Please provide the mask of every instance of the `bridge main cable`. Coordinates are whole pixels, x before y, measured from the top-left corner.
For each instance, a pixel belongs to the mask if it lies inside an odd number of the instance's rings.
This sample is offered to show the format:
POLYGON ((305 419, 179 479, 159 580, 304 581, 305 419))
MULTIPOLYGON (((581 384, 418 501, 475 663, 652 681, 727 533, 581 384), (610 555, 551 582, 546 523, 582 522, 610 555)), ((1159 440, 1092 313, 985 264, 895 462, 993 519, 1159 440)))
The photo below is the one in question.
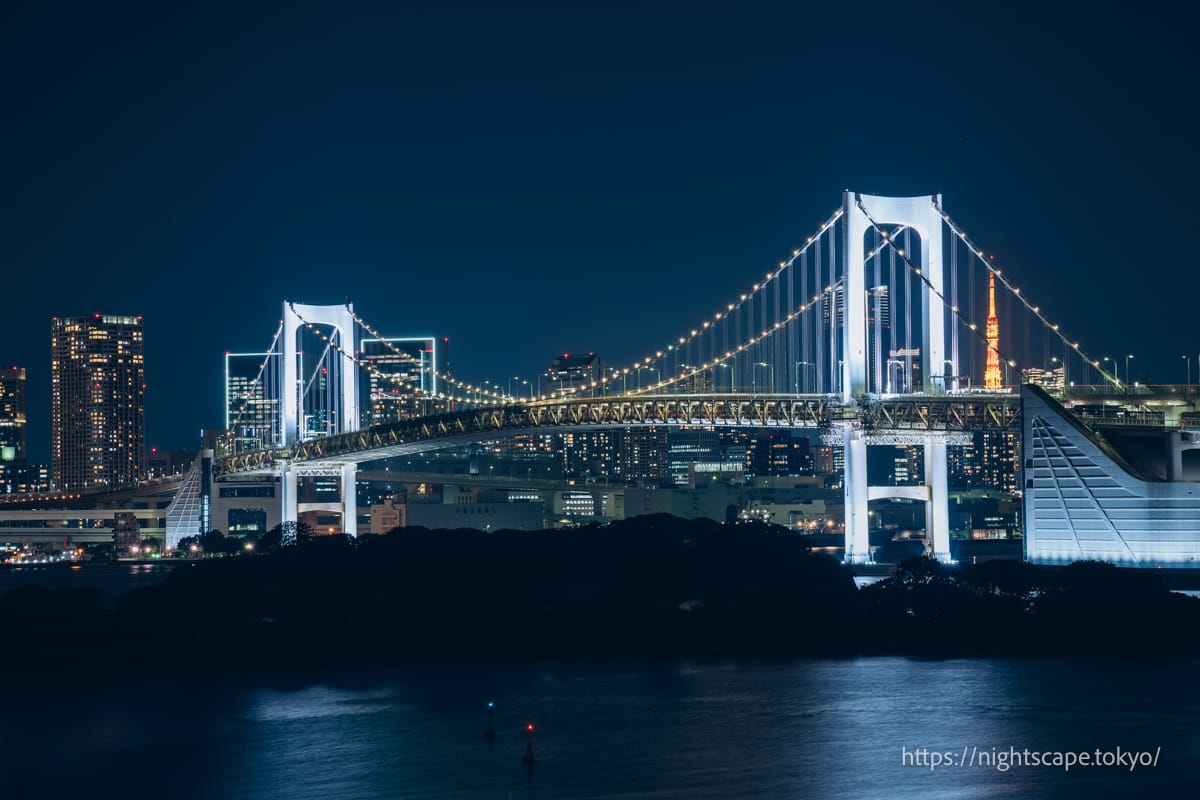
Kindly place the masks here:
POLYGON ((1076 351, 1088 364, 1094 368, 1107 380, 1117 386, 1121 385, 1119 378, 1110 374, 1102 367, 1100 362, 1093 359, 1079 348, 1079 342, 1073 342, 1061 332, 1059 324, 1050 322, 1041 311, 1039 306, 1034 305, 1003 275, 1002 271, 995 268, 986 257, 983 250, 975 245, 967 235, 937 203, 933 201, 935 208, 946 224, 950 231, 962 241, 972 253, 1030 313, 1034 314, 1043 324, 1050 331, 1067 347, 1076 351))

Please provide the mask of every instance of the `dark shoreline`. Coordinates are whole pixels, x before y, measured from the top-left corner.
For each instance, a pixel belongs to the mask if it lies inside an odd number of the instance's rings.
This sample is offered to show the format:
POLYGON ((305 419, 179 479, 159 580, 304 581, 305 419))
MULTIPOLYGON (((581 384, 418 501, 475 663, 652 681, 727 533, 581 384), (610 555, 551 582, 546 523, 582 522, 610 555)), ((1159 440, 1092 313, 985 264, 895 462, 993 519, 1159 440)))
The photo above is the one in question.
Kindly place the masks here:
POLYGON ((869 655, 932 658, 1107 656, 1158 658, 1200 654, 1200 600, 1169 592, 1160 574, 1086 562, 1051 570, 1011 561, 950 568, 921 558, 903 563, 893 576, 860 590, 843 564, 807 550, 801 537, 775 527, 643 517, 604 527, 537 533, 404 530, 352 542, 340 537, 320 537, 273 553, 182 563, 159 584, 136 589, 107 604, 97 590, 22 587, 0 596, 9 654, 0 672, 7 675, 139 674, 476 663, 556 659, 663 658, 850 658, 869 655))

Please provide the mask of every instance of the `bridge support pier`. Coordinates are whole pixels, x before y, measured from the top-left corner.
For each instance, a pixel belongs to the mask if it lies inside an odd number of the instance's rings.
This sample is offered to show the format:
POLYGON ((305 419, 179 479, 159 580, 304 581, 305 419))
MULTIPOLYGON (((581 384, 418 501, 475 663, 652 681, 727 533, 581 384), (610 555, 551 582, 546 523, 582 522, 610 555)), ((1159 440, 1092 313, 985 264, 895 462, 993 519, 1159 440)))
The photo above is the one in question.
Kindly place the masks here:
POLYGON ((871 559, 869 536, 869 501, 867 471, 867 443, 862 431, 847 425, 843 430, 844 458, 845 462, 844 499, 845 539, 844 562, 854 564, 870 563, 871 559))
POLYGON ((342 530, 345 535, 357 537, 356 473, 358 464, 352 463, 342 465, 341 487, 340 485, 342 508, 342 530))
POLYGON ((845 506, 845 538, 844 561, 850 564, 871 563, 869 501, 888 498, 899 498, 924 501, 926 540, 930 554, 941 563, 951 562, 948 502, 948 487, 947 440, 941 436, 925 434, 923 440, 925 464, 923 485, 871 487, 867 477, 867 439, 863 432, 848 426, 843 429, 845 464, 844 500, 845 506))
POLYGON ((298 523, 298 496, 299 490, 296 471, 294 466, 291 462, 283 461, 280 468, 280 490, 282 509, 281 519, 283 523, 298 523))
POLYGON ((924 447, 924 482, 929 491, 929 499, 926 505, 926 539, 932 550, 932 554, 939 562, 946 563, 951 561, 949 535, 947 442, 941 438, 926 439, 924 447))

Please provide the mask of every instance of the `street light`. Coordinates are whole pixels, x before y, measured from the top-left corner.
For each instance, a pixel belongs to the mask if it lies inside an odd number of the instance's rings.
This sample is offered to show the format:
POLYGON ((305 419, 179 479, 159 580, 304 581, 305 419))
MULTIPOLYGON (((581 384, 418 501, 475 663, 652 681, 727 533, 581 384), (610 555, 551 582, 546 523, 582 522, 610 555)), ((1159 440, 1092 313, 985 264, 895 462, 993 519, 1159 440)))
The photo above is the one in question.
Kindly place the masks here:
POLYGON ((756 381, 757 371, 759 367, 764 367, 768 369, 769 385, 769 393, 772 394, 774 393, 773 383, 774 371, 772 366, 766 362, 757 362, 753 364, 752 375, 752 395, 756 388, 756 381))
MULTIPOLYGON (((796 393, 800 395, 800 379, 802 370, 799 367, 806 366, 813 370, 814 379, 816 366, 814 362, 800 361, 795 362, 796 370, 796 393)), ((805 380, 805 388, 808 389, 808 382, 805 380)), ((813 391, 815 394, 815 385, 813 391)), ((815 384, 815 380, 812 382, 815 384)))
POLYGON ((892 371, 892 366, 894 365, 903 368, 905 362, 895 359, 888 359, 886 363, 887 375, 887 394, 893 394, 892 371))
POLYGON ((642 387, 641 373, 644 371, 652 371, 656 373, 655 383, 661 381, 661 374, 659 369, 657 368, 645 366, 641 366, 637 368, 638 378, 638 385, 639 391, 642 387))
POLYGON ((1187 372, 1187 382, 1185 383, 1185 387, 1190 386, 1191 379, 1190 366, 1190 356, 1185 355, 1180 357, 1185 361, 1187 372))
POLYGON ((734 391, 733 380, 734 373, 733 370, 734 369, 732 365, 725 363, 719 363, 715 366, 730 370, 729 374, 729 378, 728 387, 731 393, 734 391))
POLYGON ((1130 372, 1129 361, 1134 358, 1134 355, 1130 354, 1125 357, 1126 373, 1125 381, 1127 389, 1130 382, 1130 372))

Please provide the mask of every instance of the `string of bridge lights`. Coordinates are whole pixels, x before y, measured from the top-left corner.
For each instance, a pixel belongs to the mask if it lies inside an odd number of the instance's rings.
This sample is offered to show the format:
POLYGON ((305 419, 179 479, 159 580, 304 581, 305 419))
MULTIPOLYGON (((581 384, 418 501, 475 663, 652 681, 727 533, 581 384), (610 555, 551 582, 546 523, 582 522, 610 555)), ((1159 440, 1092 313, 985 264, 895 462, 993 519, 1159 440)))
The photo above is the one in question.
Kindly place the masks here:
MULTIPOLYGON (((986 348, 992 351, 1010 367, 1016 368, 1017 362, 987 340, 985 333, 979 331, 977 324, 968 320, 957 305, 952 304, 931 282, 920 267, 913 262, 907 252, 903 248, 895 247, 895 251, 909 268, 922 282, 955 316, 972 333, 985 344, 986 348)), ((877 234, 887 241, 889 236, 888 232, 882 229, 865 207, 861 197, 856 197, 856 204, 877 234)))
MULTIPOLYGON (((750 290, 739 295, 738 299, 715 312, 684 335, 665 347, 632 363, 629 367, 613 370, 610 374, 579 388, 584 389, 600 388, 639 370, 672 352, 684 348, 711 329, 715 329, 717 323, 736 313, 747 302, 752 300, 760 290, 764 290, 770 283, 778 278, 817 242, 845 213, 840 207, 825 221, 813 235, 809 236, 801 247, 794 249, 790 257, 780 262, 777 268, 766 274, 762 282, 753 284, 750 290)), ((661 388, 671 382, 661 381, 652 388, 661 388)), ((645 390, 636 390, 628 393, 633 394, 645 390)))
MULTIPOLYGON (((1059 326, 1052 323, 1042 315, 1039 308, 1031 304, 1020 293, 1019 288, 1012 286, 989 262, 982 250, 975 246, 934 201, 934 206, 950 228, 976 256, 1028 310, 1032 312, 1062 340, 1064 344, 1071 346, 1085 361, 1098 369, 1105 378, 1111 381, 1115 380, 1099 367, 1099 363, 1080 350, 1078 342, 1071 343, 1059 330, 1059 326)), ((989 342, 985 334, 980 331, 977 324, 966 319, 958 306, 950 303, 940 291, 934 287, 920 267, 915 264, 903 249, 896 247, 896 251, 904 262, 972 334, 984 343, 986 349, 991 350, 1010 367, 1017 368, 1017 362, 989 342)), ((875 231, 886 240, 888 235, 879 225, 867 210, 860 196, 855 202, 875 231)))
POLYGON ((1040 311, 1040 307, 1032 304, 1022 295, 1020 289, 1012 285, 1003 275, 1001 270, 995 268, 983 251, 974 244, 965 233, 941 207, 934 199, 934 207, 952 232, 957 236, 986 268, 999 279, 1002 284, 1026 309, 1032 313, 1050 330, 1059 338, 1069 351, 1073 349, 1083 361, 1097 370, 1102 377, 1118 387, 1122 384, 1115 375, 1111 375, 1101 366, 1101 362, 1092 358, 1080 348, 1079 342, 1073 342, 1061 332, 1059 324, 1053 323, 1040 311))
POLYGON ((704 371, 722 365, 785 327, 817 304, 826 295, 832 296, 835 290, 844 283, 842 279, 827 287, 807 302, 798 307, 785 317, 760 334, 753 336, 738 346, 727 351, 723 356, 701 364, 689 371, 665 380, 661 380, 652 386, 627 391, 628 396, 637 396, 667 387, 691 378, 704 371))
MULTIPOLYGON (((430 365, 428 369, 430 373, 442 381, 463 390, 493 399, 508 403, 516 400, 511 396, 488 390, 483 387, 478 387, 445 374, 438 372, 434 366, 430 365)), ((415 359, 399 350, 378 331, 365 320, 358 316, 347 304, 347 309, 353 319, 377 339, 381 341, 394 353, 408 358, 414 363, 418 363, 415 359)), ((414 391, 421 392, 430 397, 441 397, 457 402, 471 403, 470 398, 434 394, 418 387, 414 391)))
MULTIPOLYGON (((753 337, 737 347, 728 351, 725 356, 715 359, 669 379, 661 380, 651 386, 628 391, 629 395, 638 395, 673 385, 696 375, 706 369, 721 365, 726 361, 756 344, 793 321, 810 308, 824 295, 829 294, 832 302, 832 292, 844 284, 844 278, 840 278, 832 286, 828 286, 809 301, 781 320, 760 335, 753 337)), ((805 247, 795 251, 790 259, 781 263, 780 268, 773 277, 792 265, 808 246, 822 235, 841 217, 843 212, 839 210, 820 230, 806 241, 805 247)), ((880 254, 886 246, 895 248, 894 238, 908 226, 900 225, 889 235, 885 232, 882 243, 878 249, 880 254)), ((599 385, 628 374, 629 370, 623 370, 601 382, 599 385)), ((867 260, 878 254, 876 249, 871 249, 866 255, 867 260)), ((703 331, 692 330, 688 342, 703 331)), ((642 363, 651 363, 652 359, 648 357, 641 362, 634 362, 640 367, 642 363)), ((743 295, 739 305, 747 299, 748 295, 743 295)), ((659 352, 655 357, 661 357, 665 353, 659 352)), ((731 305, 730 310, 736 307, 731 305)), ((765 284, 754 287, 759 288, 765 284)))
POLYGON ((231 430, 235 430, 239 427, 248 402, 252 396, 252 391, 261 381, 272 356, 283 330, 283 321, 280 322, 271 343, 266 352, 266 357, 260 366, 257 375, 248 385, 241 398, 237 413, 232 423, 231 430))
MULTIPOLYGON (((664 349, 576 389, 550 392, 550 400, 582 390, 600 388, 641 369, 673 351, 678 351, 716 327, 716 323, 731 316, 778 278, 830 230, 845 213, 840 207, 788 258, 745 293, 664 349)), ((797 319, 843 283, 844 278, 829 286, 765 330, 707 362, 646 387, 625 391, 630 396, 641 395, 683 382, 709 369, 723 365, 797 319)), ((1006 278, 943 209, 934 200, 934 206, 948 227, 1001 283, 1014 296, 1068 347, 1094 368, 1107 380, 1118 386, 1122 383, 1062 333, 1058 324, 1053 323, 1006 278)), ((897 252, 906 265, 964 326, 1012 368, 1018 363, 989 342, 976 323, 970 322, 929 280, 903 249, 897 246, 895 236, 906 228, 901 224, 892 234, 883 229, 868 212, 860 197, 857 205, 881 239, 880 246, 865 253, 868 260, 888 245, 897 252)), ((330 348, 376 377, 429 397, 470 404, 473 399, 446 393, 439 394, 410 385, 416 381, 409 376, 383 372, 345 350, 318 327, 304 319, 289 302, 292 313, 330 348)), ((515 402, 514 396, 487 389, 439 372, 432 365, 425 367, 409 354, 401 351, 346 305, 353 319, 399 357, 420 366, 445 383, 473 395, 503 402, 515 402)), ((260 383, 283 329, 281 322, 258 374, 243 394, 234 426, 240 423, 254 386, 260 383)))
MULTIPOLYGON (((705 321, 665 348, 634 362, 624 369, 615 369, 609 374, 576 389, 550 392, 548 398, 553 399, 587 389, 601 388, 666 356, 669 352, 680 350, 710 330, 715 329, 717 323, 733 314, 772 282, 778 278, 830 230, 844 214, 844 209, 839 208, 798 248, 774 270, 766 274, 763 281, 752 286, 749 292, 739 295, 738 299, 712 315, 712 319, 705 321)), ((715 366, 723 364, 792 322, 818 302, 823 295, 830 294, 844 281, 840 278, 833 286, 828 287, 765 331, 728 350, 725 355, 644 388, 625 391, 630 395, 640 395, 676 384, 715 366)), ((514 402, 516 397, 491 391, 441 373, 430 367, 430 372, 443 381, 471 393, 506 402, 514 402)), ((354 320, 396 354, 411 358, 396 348, 369 323, 347 307, 354 320)), ((885 233, 883 246, 895 246, 885 233)), ((893 233, 892 238, 905 228, 900 225, 893 233)), ((323 335, 310 325, 318 335, 323 335)), ((868 258, 876 253, 872 250, 868 258)))
MULTIPOLYGON (((678 351, 716 327, 717 323, 735 313, 773 281, 777 279, 830 230, 844 214, 844 209, 839 208, 798 248, 774 270, 767 273, 762 281, 753 285, 748 292, 740 294, 737 300, 730 303, 674 342, 622 369, 613 369, 610 373, 576 389, 550 392, 549 399, 557 399, 560 394, 564 396, 583 390, 601 388, 627 376, 673 351, 678 351)), ((824 295, 833 291, 833 287, 827 287, 824 291, 777 322, 770 328, 727 351, 726 355, 704 363, 690 370, 640 389, 625 391, 631 395, 638 395, 676 384, 735 357, 793 321, 810 308, 824 295)), ((429 371, 441 380, 467 392, 505 402, 515 402, 515 396, 492 391, 438 372, 435 368, 429 366, 429 371)), ((396 348, 372 326, 347 306, 354 320, 396 354, 411 358, 396 348)), ((320 331, 309 324, 309 328, 325 339, 320 331)), ((469 403, 469 398, 452 398, 469 403)), ((840 279, 834 286, 842 285, 840 279)), ((891 244, 886 235, 885 242, 891 244)), ((896 232, 903 230, 901 225, 896 232)))
MULTIPOLYGON (((293 313, 307 328, 340 355, 376 377, 395 383, 407 379, 402 376, 385 373, 377 369, 369 362, 360 360, 357 356, 346 351, 320 328, 304 319, 289 302, 293 313)), ((431 393, 425 392, 425 396, 432 398, 445 399, 455 402, 469 403, 471 399, 445 394, 435 395, 431 393)), ((383 337, 375 331, 360 318, 351 311, 352 317, 376 337, 382 339, 383 337)), ((495 399, 504 399, 500 395, 479 390, 495 399)), ((456 386, 462 383, 451 380, 456 386)), ((414 392, 423 393, 418 387, 414 392)))

